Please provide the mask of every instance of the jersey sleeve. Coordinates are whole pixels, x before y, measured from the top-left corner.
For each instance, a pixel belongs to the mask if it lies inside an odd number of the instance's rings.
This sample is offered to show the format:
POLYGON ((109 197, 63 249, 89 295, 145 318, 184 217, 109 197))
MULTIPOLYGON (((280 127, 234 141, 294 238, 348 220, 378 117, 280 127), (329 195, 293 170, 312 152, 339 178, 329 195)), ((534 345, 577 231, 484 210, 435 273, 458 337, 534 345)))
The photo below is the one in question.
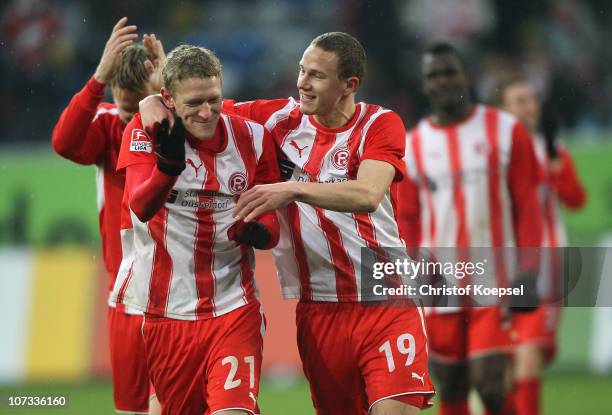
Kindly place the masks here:
POLYGON ((528 132, 518 121, 513 128, 508 177, 509 188, 512 201, 512 210, 516 244, 520 247, 536 247, 540 246, 542 234, 541 210, 538 197, 538 185, 540 177, 532 139, 528 132))
POLYGON ((550 174, 551 185, 563 205, 572 208, 577 209, 583 206, 586 201, 586 192, 578 176, 569 151, 564 147, 559 150, 559 155, 561 163, 560 169, 550 174))
POLYGON ((258 161, 255 174, 254 184, 262 184, 275 183, 281 181, 279 166, 278 149, 270 133, 264 128, 262 149, 262 153, 258 161))
POLYGON ((421 213, 419 197, 419 192, 417 184, 410 176, 406 175, 401 181, 393 183, 391 187, 391 196, 395 206, 396 216, 400 236, 405 242, 407 247, 415 248, 420 246, 421 240, 421 213))
POLYGON ((104 95, 105 85, 98 82, 92 77, 83 88, 72 99, 61 115, 52 133, 52 146, 55 152, 64 157, 77 163, 86 165, 93 164, 100 164, 103 160, 109 136, 106 132, 101 118, 96 116, 99 105, 104 95))
POLYGON ((243 117, 257 122, 261 124, 265 124, 273 114, 283 108, 289 103, 289 99, 259 100, 240 102, 236 102, 235 100, 227 99, 223 101, 222 110, 227 113, 239 115, 243 117))
MULTIPOLYGON (((520 248, 536 248, 541 246, 542 236, 542 214, 538 194, 538 185, 541 179, 539 171, 532 138, 524 127, 518 122, 513 126, 510 160, 508 168, 508 181, 512 207, 513 224, 516 246, 520 248)), ((540 257, 538 250, 530 249, 518 249, 518 273, 535 273, 539 268, 540 257)))
POLYGON ((127 166, 125 194, 127 193, 130 207, 136 216, 143 222, 147 222, 162 208, 168 197, 171 190, 179 176, 170 176, 160 171, 156 165, 144 164, 140 163, 127 166))
POLYGON ((153 164, 157 161, 154 152, 154 141, 144 130, 139 112, 138 112, 126 127, 123 134, 120 151, 117 164, 117 171, 124 169, 130 165, 144 163, 153 164))
POLYGON ((364 148, 361 158, 362 161, 368 159, 382 161, 391 164, 395 169, 394 183, 401 181, 405 174, 405 164, 403 160, 405 151, 406 141, 406 131, 403 123, 400 117, 395 113, 390 111, 380 116, 372 125, 367 132, 365 139, 364 148))

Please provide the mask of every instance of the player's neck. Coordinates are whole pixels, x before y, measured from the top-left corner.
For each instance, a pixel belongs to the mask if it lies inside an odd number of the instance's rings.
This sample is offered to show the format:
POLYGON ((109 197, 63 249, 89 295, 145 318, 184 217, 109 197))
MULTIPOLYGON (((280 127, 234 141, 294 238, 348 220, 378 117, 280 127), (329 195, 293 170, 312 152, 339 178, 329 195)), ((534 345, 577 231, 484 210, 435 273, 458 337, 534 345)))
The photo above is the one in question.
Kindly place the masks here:
POLYGON ((439 109, 433 112, 432 119, 434 123, 441 126, 455 124, 460 122, 466 119, 471 113, 475 104, 471 102, 466 102, 461 105, 451 108, 439 109))
POLYGON ((325 127, 333 129, 340 128, 349 122, 352 118, 356 110, 356 105, 353 98, 349 99, 345 99, 339 102, 335 107, 332 113, 325 115, 315 115, 313 116, 317 123, 325 127))

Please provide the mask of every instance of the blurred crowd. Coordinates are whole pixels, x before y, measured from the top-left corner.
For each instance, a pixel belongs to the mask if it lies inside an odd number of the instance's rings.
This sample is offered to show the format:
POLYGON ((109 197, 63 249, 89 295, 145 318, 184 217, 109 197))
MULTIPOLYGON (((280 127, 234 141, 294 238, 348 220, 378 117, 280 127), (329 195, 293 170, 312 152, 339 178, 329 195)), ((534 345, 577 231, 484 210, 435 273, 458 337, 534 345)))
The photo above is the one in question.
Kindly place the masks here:
POLYGON ((612 74, 607 65, 612 53, 605 41, 612 38, 612 5, 606 0, 293 0, 145 0, 140 1, 10 0, 0 9, 0 94, 0 143, 49 142, 52 127, 73 94, 78 91, 93 73, 114 22, 124 15, 139 27, 139 34, 154 33, 162 40, 167 51, 183 41, 215 49, 223 63, 225 95, 240 100, 295 95, 298 60, 307 43, 316 35, 328 31, 346 31, 360 38, 368 53, 368 72, 364 86, 357 98, 391 107, 399 113, 409 127, 428 111, 420 92, 419 55, 425 45, 433 40, 449 40, 465 54, 474 81, 476 97, 486 101, 491 94, 500 76, 509 71, 520 71, 537 85, 542 97, 554 103, 560 113, 565 128, 581 132, 597 132, 612 127, 612 74))

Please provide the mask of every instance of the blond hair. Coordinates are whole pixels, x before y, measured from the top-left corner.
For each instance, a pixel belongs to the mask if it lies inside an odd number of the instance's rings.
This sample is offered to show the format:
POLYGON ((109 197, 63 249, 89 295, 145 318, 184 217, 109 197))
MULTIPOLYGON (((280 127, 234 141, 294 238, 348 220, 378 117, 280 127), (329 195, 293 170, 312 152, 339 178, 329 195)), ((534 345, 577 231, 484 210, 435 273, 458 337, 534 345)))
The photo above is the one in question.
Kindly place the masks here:
POLYGON ((211 50, 205 48, 187 44, 182 44, 172 50, 168 56, 166 64, 163 70, 163 78, 164 86, 173 94, 176 90, 177 84, 184 79, 193 78, 204 78, 217 77, 221 78, 221 64, 218 58, 211 50))
POLYGON ((147 49, 142 44, 134 44, 124 49, 119 66, 110 81, 110 86, 115 87, 134 92, 140 92, 145 89, 145 85, 149 79, 149 73, 145 66, 145 61, 152 59, 147 49))

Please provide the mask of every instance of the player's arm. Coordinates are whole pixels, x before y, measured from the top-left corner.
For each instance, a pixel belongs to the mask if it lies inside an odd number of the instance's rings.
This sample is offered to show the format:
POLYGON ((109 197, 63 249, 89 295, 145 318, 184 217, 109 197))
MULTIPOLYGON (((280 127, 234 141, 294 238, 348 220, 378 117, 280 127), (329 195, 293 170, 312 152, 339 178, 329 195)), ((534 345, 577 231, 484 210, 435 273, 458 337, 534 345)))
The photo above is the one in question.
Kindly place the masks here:
POLYGON ((527 131, 520 123, 516 123, 513 129, 512 136, 511 152, 508 170, 508 182, 512 205, 513 224, 516 243, 517 247, 539 247, 541 243, 542 233, 541 209, 538 194, 538 186, 540 179, 539 172, 532 139, 527 131))
POLYGON ((66 158, 81 164, 92 164, 100 162, 106 145, 106 138, 103 127, 100 123, 93 122, 96 116, 97 108, 103 97, 105 87, 113 75, 120 61, 122 51, 137 38, 136 26, 126 26, 127 18, 124 17, 117 22, 106 45, 99 64, 94 75, 80 92, 75 95, 61 115, 52 133, 52 146, 55 152, 66 158))
POLYGON ((155 215, 163 206, 168 198, 170 192, 176 181, 178 176, 172 176, 160 171, 154 163, 143 163, 128 166, 126 170, 126 190, 128 193, 130 208, 141 222, 146 222, 152 219, 155 215))
POLYGON ((389 188, 395 174, 394 167, 385 162, 373 160, 364 160, 359 167, 356 179, 338 183, 321 183, 287 182, 257 186, 241 195, 235 211, 235 217, 238 219, 242 218, 248 222, 264 212, 286 206, 290 203, 296 201, 310 204, 322 208, 342 212, 373 212, 378 206, 384 195, 389 188))
POLYGON ((125 129, 117 169, 126 168, 126 191, 130 208, 141 222, 146 222, 153 218, 165 203, 171 190, 180 174, 184 169, 185 147, 184 149, 185 132, 181 119, 177 117, 174 125, 171 129, 167 120, 161 124, 154 144, 150 137, 144 135, 138 113, 125 129), (147 144, 145 145, 133 146, 134 137, 138 137, 138 144, 147 144), (137 131, 141 134, 135 135, 133 131, 137 131))
POLYGON ((223 111, 227 113, 233 113, 265 125, 273 114, 288 105, 296 105, 295 101, 287 99, 258 100, 242 102, 237 102, 231 99, 225 99, 223 102, 223 111))
POLYGON ((391 191, 392 197, 396 202, 396 215, 400 236, 405 242, 407 247, 419 247, 421 242, 421 210, 418 186, 412 177, 411 178, 407 173, 403 180, 391 185, 391 191))
POLYGON ((512 284, 515 287, 523 286, 524 296, 511 296, 510 309, 514 312, 530 312, 536 309, 539 303, 537 292, 537 277, 540 259, 539 250, 530 248, 539 248, 542 240, 542 216, 538 193, 538 186, 540 177, 532 139, 528 132, 520 123, 516 123, 513 129, 510 160, 508 168, 508 182, 512 205, 513 224, 516 244, 519 249, 517 253, 518 257, 518 272, 512 284))
MULTIPOLYGON (((397 114, 389 113, 380 117, 371 127, 367 137, 361 163, 357 166, 356 179, 335 183, 322 183, 288 182, 257 186, 242 195, 234 212, 237 218, 244 218, 246 222, 266 211, 276 209, 295 201, 306 203, 322 208, 342 212, 372 212, 376 210, 394 180, 402 180, 404 168, 402 159, 405 147, 405 129, 397 114)), ((349 165, 349 175, 353 173, 349 165)))
POLYGON ((86 165, 99 163, 102 158, 106 144, 105 130, 101 122, 93 122, 97 112, 97 108, 103 97, 105 85, 98 82, 92 77, 80 92, 75 95, 62 113, 52 132, 52 146, 54 151, 61 156, 77 163, 86 165))
POLYGON ((562 204, 569 208, 578 209, 585 205, 586 199, 586 192, 578 176, 569 151, 565 148, 559 149, 559 158, 551 162, 550 176, 551 180, 551 185, 558 196, 562 204))

